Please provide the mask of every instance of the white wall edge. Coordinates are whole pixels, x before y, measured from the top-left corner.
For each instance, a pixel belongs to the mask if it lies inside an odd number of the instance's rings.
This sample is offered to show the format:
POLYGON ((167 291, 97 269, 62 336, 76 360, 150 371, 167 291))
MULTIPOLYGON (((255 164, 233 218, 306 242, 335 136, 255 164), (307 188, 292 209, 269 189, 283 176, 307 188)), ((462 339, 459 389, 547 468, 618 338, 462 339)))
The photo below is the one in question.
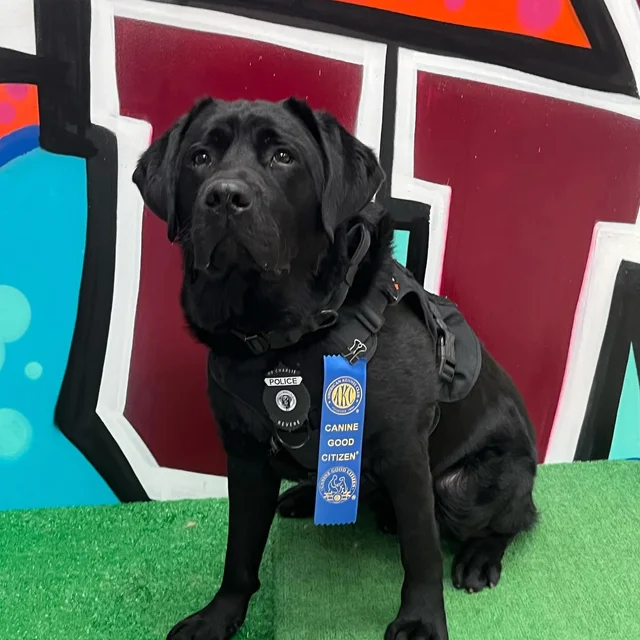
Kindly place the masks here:
POLYGON ((409 51, 407 57, 413 60, 417 70, 440 75, 468 80, 572 102, 616 113, 635 119, 640 119, 640 99, 618 94, 602 92, 566 84, 557 81, 494 65, 457 58, 452 58, 440 55, 409 51))
POLYGON ((544 462, 554 463, 573 460, 584 419, 608 318, 614 286, 620 263, 624 260, 640 263, 640 226, 627 224, 601 222, 596 225, 588 263, 576 312, 562 390, 544 462))

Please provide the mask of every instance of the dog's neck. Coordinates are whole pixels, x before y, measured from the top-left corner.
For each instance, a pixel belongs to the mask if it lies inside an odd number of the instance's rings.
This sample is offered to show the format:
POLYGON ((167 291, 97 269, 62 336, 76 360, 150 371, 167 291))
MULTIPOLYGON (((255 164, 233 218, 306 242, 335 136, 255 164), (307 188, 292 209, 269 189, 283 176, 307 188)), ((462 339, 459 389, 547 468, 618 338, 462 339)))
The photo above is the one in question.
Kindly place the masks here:
MULTIPOLYGON (((344 280, 353 248, 347 243, 348 227, 336 230, 335 239, 321 258, 315 271, 293 265, 291 271, 277 276, 256 271, 242 272, 235 270, 218 279, 194 276, 187 263, 182 291, 182 306, 190 328, 196 339, 208 346, 213 352, 245 354, 246 348, 233 336, 239 333, 249 335, 285 330, 301 325, 311 314, 321 311, 344 280)), ((373 223, 367 220, 356 221, 365 225, 371 237, 371 244, 358 269, 344 302, 345 306, 355 305, 367 294, 375 276, 383 264, 391 259, 392 227, 387 215, 373 223)))

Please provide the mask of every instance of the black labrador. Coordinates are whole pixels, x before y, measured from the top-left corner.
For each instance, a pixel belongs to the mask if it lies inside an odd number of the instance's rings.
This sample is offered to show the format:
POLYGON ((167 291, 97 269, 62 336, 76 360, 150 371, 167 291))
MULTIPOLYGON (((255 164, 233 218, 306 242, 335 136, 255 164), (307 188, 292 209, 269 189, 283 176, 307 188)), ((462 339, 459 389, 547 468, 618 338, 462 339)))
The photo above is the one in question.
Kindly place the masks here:
MULTIPOLYGON (((316 379, 334 328, 308 322, 343 288, 339 316, 357 307, 392 260, 392 227, 388 214, 372 201, 385 177, 373 152, 350 134, 329 114, 313 111, 303 102, 292 98, 279 103, 202 99, 143 153, 133 177, 148 207, 167 223, 169 240, 179 242, 183 257, 182 309, 193 335, 209 348, 209 396, 228 458, 230 520, 223 582, 209 605, 176 625, 167 636, 173 640, 221 640, 232 637, 244 621, 250 599, 259 587, 259 567, 274 515, 305 518, 313 514, 316 489, 307 472, 291 458, 284 466, 273 453, 272 420, 256 399, 267 371, 279 364, 313 363, 301 374, 316 379), (354 228, 365 229, 370 240, 346 291, 344 287, 346 271, 353 264, 354 228), (288 341, 256 352, 247 341, 250 336, 288 335, 288 341), (303 482, 278 498, 283 476, 303 482)), ((443 597, 443 571, 440 536, 451 538, 458 546, 451 575, 455 586, 473 593, 498 584, 504 551, 517 534, 532 528, 537 518, 532 493, 536 471, 536 440, 524 404, 510 378, 483 347, 479 378, 465 399, 452 403, 439 403, 436 360, 437 344, 412 305, 403 301, 386 309, 375 357, 369 362, 362 467, 362 500, 372 504, 380 528, 398 533, 404 574, 400 610, 385 632, 385 640, 445 640, 448 636, 443 597)), ((321 390, 311 388, 310 429, 318 430, 321 390)))

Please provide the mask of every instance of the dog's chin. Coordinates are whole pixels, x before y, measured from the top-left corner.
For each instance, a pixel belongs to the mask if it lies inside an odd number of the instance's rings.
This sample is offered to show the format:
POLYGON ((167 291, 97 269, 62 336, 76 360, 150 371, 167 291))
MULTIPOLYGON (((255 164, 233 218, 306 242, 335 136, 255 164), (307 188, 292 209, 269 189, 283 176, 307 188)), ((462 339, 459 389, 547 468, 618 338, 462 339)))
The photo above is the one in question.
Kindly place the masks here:
POLYGON ((262 247, 253 247, 243 243, 238 238, 228 235, 216 242, 194 242, 194 250, 195 266, 197 270, 213 278, 219 277, 230 271, 239 271, 247 273, 254 272, 259 272, 273 276, 278 276, 284 271, 288 271, 289 267, 288 263, 282 264, 277 254, 272 251, 264 251, 262 247))
POLYGON ((250 258, 238 243, 227 236, 217 244, 211 253, 207 264, 205 270, 214 273, 227 270, 235 266, 242 267, 246 267, 250 262, 250 258))

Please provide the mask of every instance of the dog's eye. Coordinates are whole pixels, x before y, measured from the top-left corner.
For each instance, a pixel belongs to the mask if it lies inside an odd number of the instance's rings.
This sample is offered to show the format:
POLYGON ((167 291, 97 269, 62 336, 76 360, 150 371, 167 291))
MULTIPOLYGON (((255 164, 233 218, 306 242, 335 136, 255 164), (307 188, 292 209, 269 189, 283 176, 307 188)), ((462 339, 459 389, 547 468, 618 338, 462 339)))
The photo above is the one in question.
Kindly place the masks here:
POLYGON ((275 162, 281 164, 290 164, 293 162, 293 158, 289 152, 285 150, 279 150, 274 154, 272 162, 275 162))
POLYGON ((211 164, 211 159, 208 153, 201 150, 196 152, 193 156, 193 164, 197 167, 211 164))

